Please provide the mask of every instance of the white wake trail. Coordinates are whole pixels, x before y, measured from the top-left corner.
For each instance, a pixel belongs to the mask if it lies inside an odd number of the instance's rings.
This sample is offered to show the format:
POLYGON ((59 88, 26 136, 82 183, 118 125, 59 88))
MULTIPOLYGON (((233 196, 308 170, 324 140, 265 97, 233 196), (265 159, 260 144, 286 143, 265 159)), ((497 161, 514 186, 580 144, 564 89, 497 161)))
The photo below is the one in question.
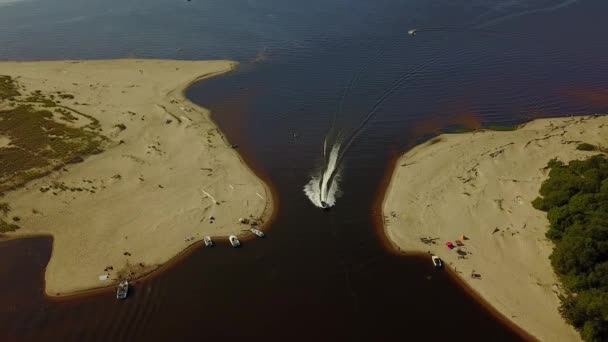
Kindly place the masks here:
POLYGON ((339 192, 339 187, 338 185, 340 177, 338 167, 338 159, 340 152, 340 144, 335 144, 332 148, 327 159, 327 162, 316 173, 312 175, 311 179, 304 187, 304 191, 307 196, 314 205, 321 208, 326 208, 334 206, 339 192))

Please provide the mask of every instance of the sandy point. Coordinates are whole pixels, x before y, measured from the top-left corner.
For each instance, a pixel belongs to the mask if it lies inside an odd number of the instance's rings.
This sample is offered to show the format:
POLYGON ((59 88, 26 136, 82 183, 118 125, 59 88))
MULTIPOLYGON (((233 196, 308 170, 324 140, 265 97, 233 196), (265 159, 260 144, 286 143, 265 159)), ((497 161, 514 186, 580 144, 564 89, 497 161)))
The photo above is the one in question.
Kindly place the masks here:
MULTIPOLYGON (((188 101, 182 93, 192 82, 232 70, 237 63, 229 61, 191 61, 122 59, 86 61, 0 62, 0 75, 9 75, 30 92, 35 90, 43 95, 62 94, 62 105, 71 110, 69 126, 95 119, 99 121, 99 133, 104 136, 103 153, 87 156, 83 162, 66 165, 45 177, 28 182, 25 186, 6 193, 0 201, 10 205, 10 215, 19 218, 19 230, 5 234, 5 238, 39 235, 53 235, 53 250, 45 275, 45 289, 48 296, 65 295, 115 284, 119 279, 140 277, 156 269, 207 235, 222 239, 231 234, 248 234, 249 225, 254 222, 262 227, 274 210, 271 190, 244 162, 213 122, 208 111, 188 101), (239 218, 248 218, 249 224, 240 223, 239 218)), ((11 142, 5 137, 0 137, 1 148, 11 142)))
POLYGON ((608 146, 608 116, 595 115, 534 120, 513 131, 490 131, 484 130, 459 134, 444 134, 411 149, 397 161, 382 204, 384 231, 390 241, 403 251, 428 253, 440 256, 448 267, 454 270, 461 280, 505 317, 538 339, 544 341, 580 341, 578 333, 563 320, 558 311, 561 286, 550 265, 549 256, 554 246, 545 236, 549 224, 546 214, 533 208, 530 202, 538 196, 541 184, 548 176, 547 162, 554 158, 567 162, 574 159, 582 159, 597 153, 576 150, 579 143, 587 143, 604 147, 608 146), (456 248, 450 249, 446 245, 450 241, 456 248))

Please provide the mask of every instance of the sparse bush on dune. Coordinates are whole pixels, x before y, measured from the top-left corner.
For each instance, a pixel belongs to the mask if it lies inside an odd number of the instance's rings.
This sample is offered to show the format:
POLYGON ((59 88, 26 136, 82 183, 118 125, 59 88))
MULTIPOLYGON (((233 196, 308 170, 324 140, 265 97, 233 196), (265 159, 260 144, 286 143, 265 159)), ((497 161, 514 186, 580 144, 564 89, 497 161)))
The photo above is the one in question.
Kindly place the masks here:
POLYGON ((31 180, 45 175, 58 167, 65 164, 83 160, 83 156, 99 153, 103 137, 97 131, 98 121, 83 113, 78 112, 67 107, 59 106, 40 91, 35 91, 29 94, 21 94, 17 91, 19 84, 9 76, 0 76, 0 102, 5 103, 9 101, 16 105, 0 111, 0 134, 10 138, 11 145, 0 149, 0 193, 19 187, 31 180), (60 121, 73 122, 78 119, 77 114, 91 119, 91 124, 81 127, 73 127, 60 121), (61 116, 61 120, 55 120, 53 113, 45 108, 54 107, 54 111, 61 116))

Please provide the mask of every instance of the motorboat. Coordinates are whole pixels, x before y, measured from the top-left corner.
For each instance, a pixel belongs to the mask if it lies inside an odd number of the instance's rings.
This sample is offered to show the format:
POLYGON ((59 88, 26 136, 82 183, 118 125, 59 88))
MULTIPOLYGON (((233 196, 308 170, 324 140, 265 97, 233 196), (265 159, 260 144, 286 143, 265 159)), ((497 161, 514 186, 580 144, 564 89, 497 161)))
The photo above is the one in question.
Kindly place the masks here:
POLYGON ((116 297, 118 299, 124 299, 127 297, 129 288, 129 284, 127 280, 123 280, 125 281, 120 282, 117 288, 116 297))
POLYGON ((265 235, 261 230, 254 228, 250 228, 250 231, 258 237, 263 238, 265 235))
POLYGON ((213 242, 211 238, 212 237, 206 236, 204 238, 204 243, 206 247, 210 247, 213 246, 213 242))
POLYGON ((408 32, 409 35, 414 36, 416 35, 417 31, 416 29, 410 29, 408 32))
POLYGON ((432 255, 432 261, 435 267, 437 268, 441 268, 442 266, 442 262, 440 258, 438 256, 432 255))
POLYGON ((237 237, 234 235, 230 235, 229 238, 230 243, 232 247, 239 247, 241 244, 237 237))

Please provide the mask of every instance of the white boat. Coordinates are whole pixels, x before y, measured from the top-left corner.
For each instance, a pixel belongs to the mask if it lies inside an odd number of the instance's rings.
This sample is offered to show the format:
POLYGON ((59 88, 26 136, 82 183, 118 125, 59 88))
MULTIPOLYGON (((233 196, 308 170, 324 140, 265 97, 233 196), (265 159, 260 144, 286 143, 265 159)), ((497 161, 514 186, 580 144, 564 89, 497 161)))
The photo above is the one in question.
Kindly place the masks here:
POLYGON ((263 238, 265 235, 261 230, 254 228, 250 228, 250 231, 258 237, 263 238))
POLYGON ((434 266, 437 268, 441 268, 442 266, 442 262, 440 258, 438 256, 432 255, 432 258, 431 256, 434 266))
POLYGON ((211 238, 209 236, 205 236, 204 239, 204 243, 206 247, 210 247, 213 246, 213 242, 211 238))
POLYGON ((230 235, 229 238, 230 243, 232 247, 236 247, 235 248, 240 246, 240 242, 236 236, 234 235, 230 235))
POLYGON ((412 36, 416 35, 417 31, 416 29, 410 29, 408 32, 408 34, 412 36))
POLYGON ((121 281, 117 288, 116 297, 118 299, 124 299, 126 298, 128 294, 129 284, 127 280, 121 281))

